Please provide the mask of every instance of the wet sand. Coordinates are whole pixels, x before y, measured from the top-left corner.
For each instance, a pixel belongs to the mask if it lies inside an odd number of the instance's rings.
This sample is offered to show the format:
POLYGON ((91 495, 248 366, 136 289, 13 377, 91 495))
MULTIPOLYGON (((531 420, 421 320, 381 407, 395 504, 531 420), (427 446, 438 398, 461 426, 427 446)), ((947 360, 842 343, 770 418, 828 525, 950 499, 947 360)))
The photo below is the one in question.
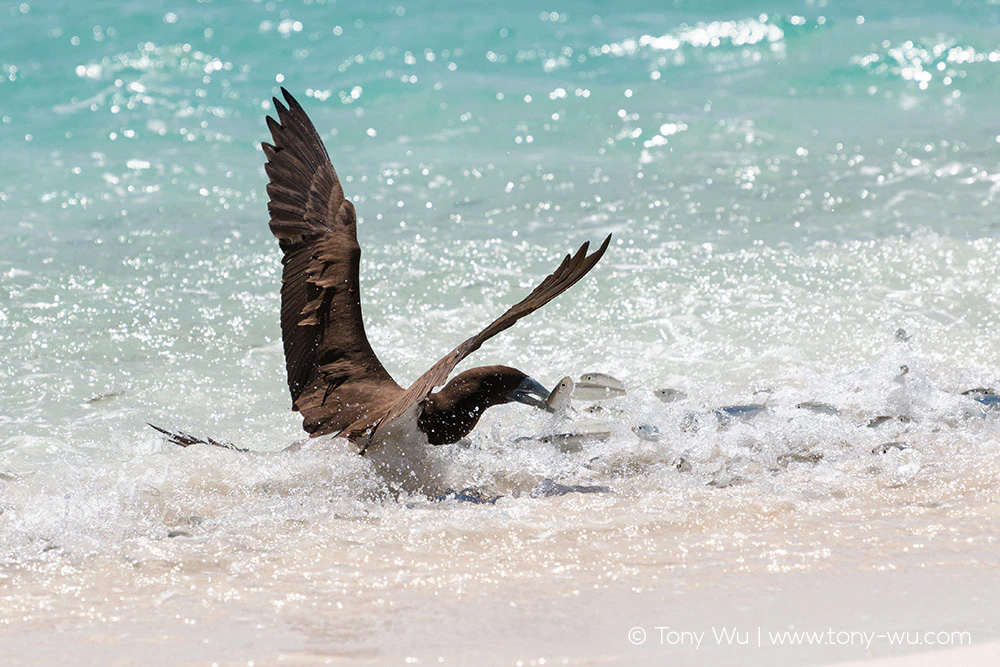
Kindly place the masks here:
POLYGON ((918 655, 962 646, 894 645, 884 636, 867 645, 779 646, 769 638, 773 632, 968 633, 972 648, 955 654, 966 664, 990 664, 1000 632, 995 610, 1000 588, 995 471, 985 465, 980 478, 950 483, 953 493, 946 501, 926 502, 929 485, 892 489, 856 501, 805 506, 767 498, 746 487, 699 490, 712 504, 684 504, 667 494, 578 495, 544 499, 506 498, 493 507, 388 502, 354 508, 333 505, 322 518, 277 521, 246 532, 191 526, 189 536, 134 539, 89 553, 59 548, 3 566, 0 582, 0 656, 6 664, 210 664, 389 664, 415 660, 422 664, 575 664, 632 663, 794 665, 918 655), (719 642, 712 634, 728 630, 749 634, 748 646, 719 642), (705 634, 700 646, 659 631, 705 634))

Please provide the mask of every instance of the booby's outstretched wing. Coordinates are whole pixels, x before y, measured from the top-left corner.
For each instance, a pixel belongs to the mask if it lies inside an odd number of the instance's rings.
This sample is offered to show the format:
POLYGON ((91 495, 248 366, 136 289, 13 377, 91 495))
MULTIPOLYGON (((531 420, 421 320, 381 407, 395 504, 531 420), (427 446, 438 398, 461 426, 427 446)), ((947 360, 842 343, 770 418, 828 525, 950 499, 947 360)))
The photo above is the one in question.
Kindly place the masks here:
POLYGON ((597 251, 588 255, 589 242, 582 245, 574 255, 567 254, 557 269, 540 283, 526 298, 512 307, 483 330, 465 341, 436 363, 406 390, 377 423, 374 433, 400 416, 411 406, 427 397, 434 388, 443 384, 458 364, 470 354, 479 349, 484 342, 512 326, 519 320, 540 308, 571 287, 590 271, 602 257, 609 245, 611 238, 610 234, 597 251))
POLYGON ((303 413, 305 429, 315 436, 342 431, 346 427, 384 408, 388 396, 393 398, 402 392, 377 358, 367 339, 362 317, 359 280, 360 248, 357 240, 355 209, 345 195, 319 134, 298 102, 282 87, 287 107, 274 98, 278 119, 266 118, 274 144, 262 143, 267 162, 270 227, 284 254, 281 296, 281 324, 289 387, 294 409, 303 413))

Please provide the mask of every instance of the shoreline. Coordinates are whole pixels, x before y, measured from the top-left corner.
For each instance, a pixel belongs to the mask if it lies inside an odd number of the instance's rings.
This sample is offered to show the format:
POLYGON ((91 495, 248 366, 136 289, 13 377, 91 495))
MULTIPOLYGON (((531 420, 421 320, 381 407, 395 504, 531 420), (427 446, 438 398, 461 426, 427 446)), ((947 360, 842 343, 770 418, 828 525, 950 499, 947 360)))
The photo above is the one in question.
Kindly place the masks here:
MULTIPOLYGON (((409 661, 424 664, 484 663, 563 664, 627 664, 736 665, 829 665, 992 664, 1000 651, 1000 622, 989 614, 1000 591, 1000 582, 973 569, 940 567, 902 571, 867 572, 725 573, 716 579, 642 589, 626 585, 543 595, 527 582, 508 583, 450 598, 430 590, 384 591, 381 598, 352 600, 329 591, 308 592, 300 586, 288 585, 285 597, 248 594, 219 608, 200 608, 179 589, 155 599, 132 599, 131 618, 106 616, 99 608, 82 618, 75 613, 28 623, 9 620, 0 634, 0 655, 7 664, 17 664, 30 655, 32 661, 50 665, 64 659, 69 645, 75 664, 167 664, 213 662, 223 664, 374 664, 409 661), (970 632, 973 644, 959 647, 895 646, 878 639, 869 646, 752 645, 721 644, 711 639, 712 628, 750 631, 763 625, 764 637, 782 631, 970 632), (658 625, 678 633, 705 632, 702 646, 656 641, 658 625), (639 645, 629 639, 635 627, 646 627, 646 640, 639 645), (149 654, 154 647, 169 647, 169 659, 149 654), (62 639, 56 646, 49 639, 55 629, 62 639)), ((210 568, 184 583, 190 590, 207 588, 219 580, 210 568)), ((89 594, 114 595, 112 581, 107 589, 89 594)))

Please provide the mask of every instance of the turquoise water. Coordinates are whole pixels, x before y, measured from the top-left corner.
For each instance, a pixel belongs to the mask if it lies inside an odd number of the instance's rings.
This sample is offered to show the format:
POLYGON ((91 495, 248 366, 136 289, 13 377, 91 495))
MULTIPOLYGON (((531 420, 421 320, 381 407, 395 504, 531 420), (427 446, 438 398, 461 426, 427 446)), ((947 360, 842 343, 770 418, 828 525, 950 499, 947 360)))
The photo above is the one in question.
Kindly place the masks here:
MULTIPOLYGON (((563 376, 603 370, 631 387, 608 441, 573 452, 509 444, 512 437, 549 426, 517 407, 494 410, 467 450, 448 450, 456 487, 476 485, 523 497, 542 477, 610 485, 629 499, 622 521, 638 524, 652 498, 678 498, 688 510, 728 503, 744 509, 775 495, 827 518, 844 514, 843 502, 880 507, 885 489, 913 485, 943 493, 994 457, 1000 447, 995 419, 966 421, 972 402, 956 392, 999 383, 1000 231, 1000 5, 994 2, 800 2, 550 3, 375 3, 295 2, 52 2, 0 3, 0 351, 0 555, 27 568, 22 591, 42 590, 31 564, 57 562, 52 543, 78 555, 83 571, 96 572, 83 555, 161 543, 183 513, 211 516, 198 533, 212 545, 254 531, 276 531, 294 545, 324 521, 332 501, 348 535, 371 513, 394 525, 408 512, 369 498, 378 477, 336 443, 279 465, 233 461, 220 454, 170 450, 144 425, 147 420, 271 451, 302 437, 284 382, 278 322, 279 252, 267 228, 262 142, 271 98, 283 85, 298 97, 317 125, 359 215, 365 314, 372 343, 389 372, 405 386, 449 349, 519 299, 575 245, 614 232, 616 243, 592 275, 547 308, 488 344, 470 362, 514 364, 551 387, 563 376), (685 414, 749 400, 758 389, 772 388, 773 414, 730 430, 682 430, 685 414), (904 438, 924 448, 868 476, 872 445, 904 438), (836 403, 851 419, 808 421, 792 406, 810 398, 836 403), (775 476, 772 463, 803 448, 819 447, 825 460, 775 476), (883 434, 858 425, 886 411, 913 418, 883 434), (681 387, 691 399, 683 406, 663 406, 651 394, 659 387, 681 387), (639 422, 657 424, 665 438, 640 444, 629 428, 639 422), (734 478, 762 496, 727 496, 734 478), (915 335, 906 346, 892 339, 899 326, 915 335), (911 367, 906 384, 892 383, 900 364, 911 367), (693 466, 686 477, 675 470, 680 456, 693 466)), ((511 500, 521 519, 482 518, 481 538, 531 524, 532 499, 511 500)), ((795 569, 810 563, 805 542, 783 546, 795 569)), ((596 530, 583 510, 560 520, 567 530, 596 530)), ((995 532, 990 516, 968 526, 971 533, 995 532)), ((912 528, 902 519, 884 530, 902 536, 912 528)), ((337 533, 323 533, 326 547, 337 552, 337 533)), ((871 561, 896 557, 889 546, 871 561)))
MULTIPOLYGON (((1 138, 8 157, 1 166, 4 367, 0 404, 15 433, 79 433, 83 399, 129 386, 150 418, 211 405, 222 421, 234 405, 179 396, 170 381, 181 376, 195 394, 238 391, 249 404, 239 417, 260 424, 295 421, 269 405, 281 403, 280 365, 272 355, 261 369, 233 363, 277 337, 276 250, 267 230, 262 160, 263 120, 279 81, 301 98, 321 129, 362 218, 367 314, 377 349, 404 382, 536 280, 571 245, 615 231, 620 246, 593 279, 491 349, 512 352, 528 341, 557 356, 571 325, 584 366, 612 358, 630 368, 634 343, 662 362, 642 379, 684 368, 693 343, 702 355, 755 358, 779 341, 794 346, 859 362, 872 351, 873 337, 913 321, 927 343, 961 339, 964 358, 996 351, 984 334, 996 325, 996 173, 1000 152, 994 106, 1000 78, 996 4, 882 3, 866 15, 865 4, 691 5, 614 12, 581 3, 541 12, 532 4, 509 3, 490 15, 460 3, 422 6, 268 2, 189 5, 16 3, 5 7, 1 138), (480 318, 470 323, 449 318, 466 309, 480 318)), ((116 423, 113 430, 140 428, 143 418, 116 423)))

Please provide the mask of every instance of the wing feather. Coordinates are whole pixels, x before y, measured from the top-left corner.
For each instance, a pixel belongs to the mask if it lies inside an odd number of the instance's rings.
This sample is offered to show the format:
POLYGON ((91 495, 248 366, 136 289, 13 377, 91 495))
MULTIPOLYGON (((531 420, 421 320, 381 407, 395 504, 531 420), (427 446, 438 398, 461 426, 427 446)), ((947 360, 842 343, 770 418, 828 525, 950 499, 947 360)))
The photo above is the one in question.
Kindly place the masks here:
POLYGON ((588 255, 589 243, 584 243, 574 255, 567 255, 554 272, 544 279, 531 293, 478 333, 462 343, 438 361, 406 390, 379 419, 372 434, 404 413, 409 407, 425 398, 434 388, 443 384, 457 365, 469 355, 477 350, 489 339, 514 325, 517 321, 542 307, 571 287, 588 273, 606 252, 611 240, 610 234, 597 251, 588 255))
POLYGON ((403 392, 383 367, 369 344, 363 322, 360 294, 359 274, 361 250, 356 237, 356 217, 352 203, 347 200, 322 140, 300 104, 282 88, 285 104, 274 98, 277 118, 266 118, 273 142, 261 144, 267 161, 270 227, 283 252, 281 325, 289 387, 294 409, 303 413, 305 429, 314 435, 339 431, 382 406, 377 397, 403 392))

